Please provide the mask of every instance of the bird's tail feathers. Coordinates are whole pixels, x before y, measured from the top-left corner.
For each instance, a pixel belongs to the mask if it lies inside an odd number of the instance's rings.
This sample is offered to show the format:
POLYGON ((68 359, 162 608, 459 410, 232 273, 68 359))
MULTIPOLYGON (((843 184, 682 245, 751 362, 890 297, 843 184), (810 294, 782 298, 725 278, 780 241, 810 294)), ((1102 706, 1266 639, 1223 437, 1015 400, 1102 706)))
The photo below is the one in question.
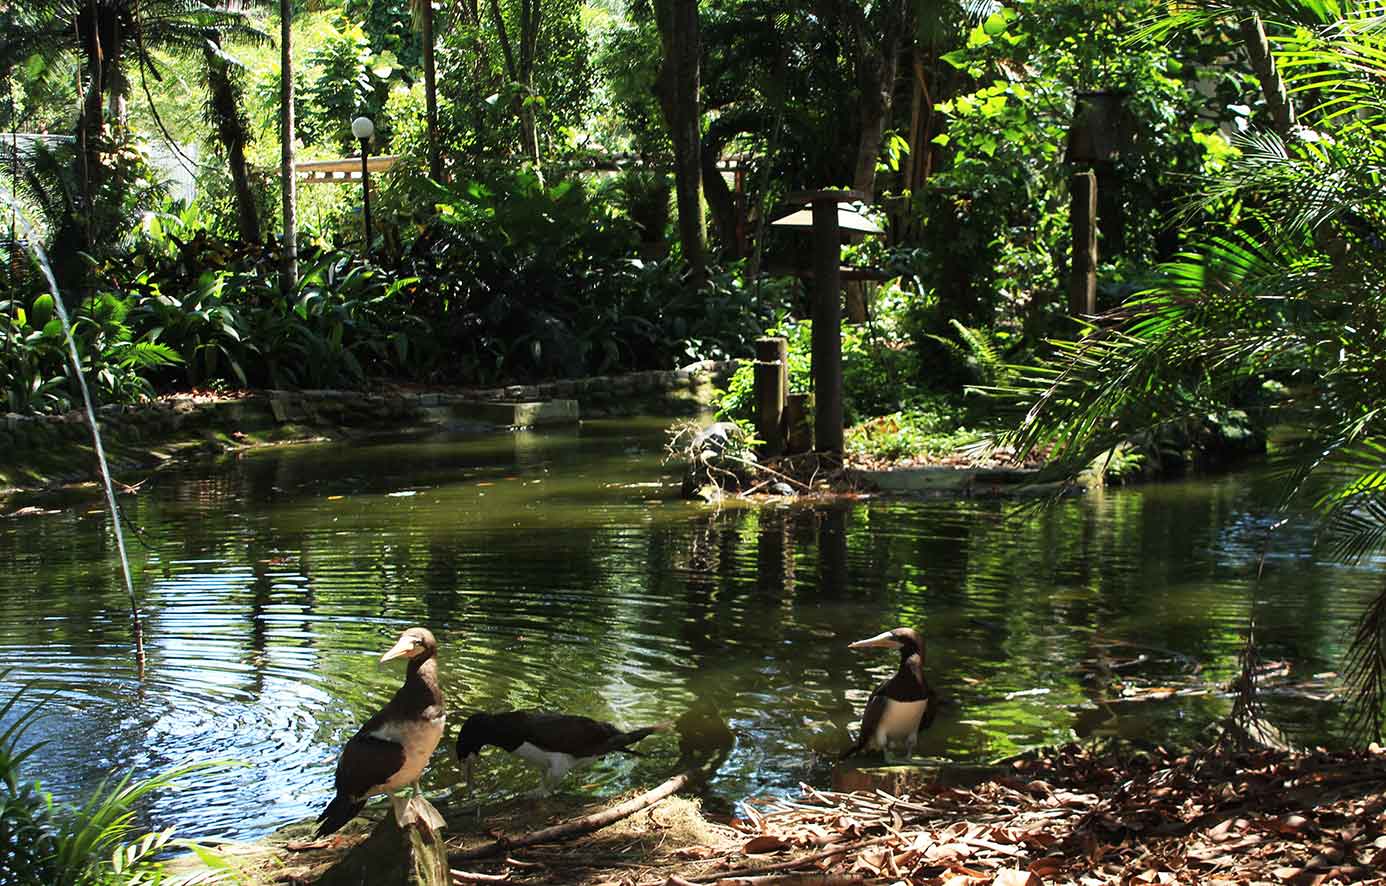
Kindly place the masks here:
POLYGON ((672 721, 666 721, 661 723, 628 731, 615 737, 610 745, 612 750, 634 754, 635 752, 627 750, 629 746, 637 743, 655 733, 670 731, 673 727, 672 721))
POLYGON ((338 793, 317 819, 319 826, 316 832, 316 837, 320 839, 337 831, 358 814, 365 804, 364 800, 354 801, 338 793))
POLYGON ((839 755, 838 760, 840 761, 845 760, 854 755, 860 752, 866 747, 868 737, 864 732, 853 745, 839 755))

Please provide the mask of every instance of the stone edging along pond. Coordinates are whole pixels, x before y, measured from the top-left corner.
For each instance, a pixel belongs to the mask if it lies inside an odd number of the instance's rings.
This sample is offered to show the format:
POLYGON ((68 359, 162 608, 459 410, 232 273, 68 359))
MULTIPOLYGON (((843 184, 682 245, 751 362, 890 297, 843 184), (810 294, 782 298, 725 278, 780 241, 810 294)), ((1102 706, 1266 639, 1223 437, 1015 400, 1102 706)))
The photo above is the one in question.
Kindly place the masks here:
MULTIPOLYGON (((709 408, 716 384, 723 384, 736 364, 706 361, 680 369, 478 389, 257 391, 223 397, 174 396, 131 406, 109 405, 97 409, 102 438, 113 473, 147 470, 185 458, 277 444, 424 430, 484 430, 521 425, 574 423, 580 418, 638 415, 693 415, 709 408)), ((51 416, 4 415, 0 420, 0 494, 43 489, 95 479, 98 475, 91 435, 82 412, 51 416)))

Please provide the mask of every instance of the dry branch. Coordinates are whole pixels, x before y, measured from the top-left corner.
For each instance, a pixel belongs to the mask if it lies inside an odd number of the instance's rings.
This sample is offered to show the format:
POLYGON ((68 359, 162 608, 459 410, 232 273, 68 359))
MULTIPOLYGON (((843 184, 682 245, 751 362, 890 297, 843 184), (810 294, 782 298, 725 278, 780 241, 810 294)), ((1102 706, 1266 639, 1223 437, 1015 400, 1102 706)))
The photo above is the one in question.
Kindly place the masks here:
POLYGON ((690 883, 719 883, 723 880, 752 877, 797 869, 821 860, 853 852, 872 845, 898 839, 895 834, 847 843, 837 843, 822 851, 786 861, 768 865, 744 868, 689 878, 690 883))
POLYGON ((503 837, 477 847, 450 853, 449 862, 453 863, 491 856, 514 849, 542 843, 562 842, 599 830, 653 805, 684 788, 697 775, 696 767, 672 777, 656 788, 611 808, 513 838, 503 837))

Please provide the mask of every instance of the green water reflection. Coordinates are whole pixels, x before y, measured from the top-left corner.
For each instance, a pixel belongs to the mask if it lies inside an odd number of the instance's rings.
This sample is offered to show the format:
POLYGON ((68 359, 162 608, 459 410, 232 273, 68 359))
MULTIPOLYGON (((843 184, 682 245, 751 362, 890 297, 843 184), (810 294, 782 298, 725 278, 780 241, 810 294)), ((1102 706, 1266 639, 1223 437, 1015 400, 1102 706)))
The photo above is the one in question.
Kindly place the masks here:
MULTIPOLYGON (((148 613, 149 673, 142 683, 133 676, 124 602, 102 515, 93 509, 0 522, 0 664, 9 685, 34 681, 59 693, 35 737, 51 739, 29 765, 58 794, 73 797, 111 772, 155 771, 190 760, 233 757, 250 765, 198 781, 159 802, 154 815, 188 833, 251 837, 316 812, 328 797, 336 749, 399 682, 400 672, 374 663, 401 627, 425 623, 438 635, 454 730, 462 711, 541 705, 637 725, 671 719, 699 699, 719 707, 738 734, 736 747, 709 791, 720 802, 828 776, 828 754, 844 746, 871 686, 893 670, 890 656, 849 653, 845 643, 897 624, 918 625, 927 634, 930 677, 951 702, 919 747, 923 754, 977 761, 1099 730, 1158 741, 1188 739, 1228 704, 1219 695, 1100 711, 1092 701, 1111 676, 1093 661, 1131 662, 1121 674, 1147 685, 1231 676, 1248 614, 1255 607, 1269 657, 1288 660, 1304 676, 1335 667, 1358 608, 1379 582, 1376 565, 1350 570, 1313 561, 1311 537, 1292 526, 1280 532, 1259 585, 1252 580, 1270 516, 1247 476, 1103 494, 1016 517, 1011 505, 982 501, 867 502, 829 507, 710 508, 678 501, 676 467, 662 465, 661 426, 588 422, 581 430, 273 450, 159 476, 123 503, 145 537, 131 546, 148 613)), ((605 761, 569 779, 573 789, 612 793, 664 774, 675 760, 673 737, 648 741, 644 758, 605 761)), ((1341 725, 1333 705, 1272 697, 1272 715, 1302 737, 1332 743, 1341 725)), ((505 797, 538 781, 525 766, 488 756, 477 787, 482 798, 505 797)), ((466 793, 449 748, 425 777, 426 789, 463 801, 466 793)))

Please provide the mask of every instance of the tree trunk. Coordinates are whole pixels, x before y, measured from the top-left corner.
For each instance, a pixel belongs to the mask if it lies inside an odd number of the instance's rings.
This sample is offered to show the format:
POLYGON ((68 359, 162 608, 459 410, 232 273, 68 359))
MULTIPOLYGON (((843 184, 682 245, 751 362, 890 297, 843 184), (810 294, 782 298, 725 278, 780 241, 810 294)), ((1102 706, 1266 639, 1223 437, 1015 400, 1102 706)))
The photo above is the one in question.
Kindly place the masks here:
POLYGON ((281 292, 286 295, 296 289, 297 269, 296 184, 294 162, 295 117, 291 26, 292 22, 292 0, 280 0, 281 34, 281 165, 283 240, 283 267, 281 275, 281 292))
POLYGON ((717 166, 723 148, 739 134, 765 131, 772 122, 767 114, 757 109, 748 111, 736 110, 724 112, 711 121, 701 139, 700 154, 702 173, 702 191, 717 232, 722 254, 732 260, 744 258, 744 244, 737 230, 743 209, 738 203, 738 195, 729 188, 717 166))
POLYGON ((1288 136, 1296 125, 1296 115, 1283 80, 1273 58, 1261 18, 1258 13, 1253 13, 1240 23, 1243 40, 1248 53, 1251 66, 1258 80, 1272 118, 1274 130, 1283 138, 1288 136))
POLYGON ((428 144, 429 174, 433 180, 441 182, 443 178, 442 160, 437 130, 437 101, 436 70, 434 54, 434 26, 432 0, 420 0, 422 49, 422 57, 426 111, 426 123, 428 144))
POLYGON ((853 176, 853 188, 874 196, 876 162, 879 156, 884 127, 891 111, 904 19, 903 7, 896 3, 884 28, 873 28, 859 12, 853 16, 857 43, 857 79, 860 96, 859 137, 853 176))
POLYGON ((94 247, 93 225, 96 193, 104 176, 101 161, 101 143, 104 138, 104 49, 95 2, 90 5, 90 14, 78 22, 85 25, 86 32, 82 36, 88 79, 77 124, 77 166, 78 180, 81 184, 81 250, 90 253, 94 247))
POLYGON ((527 100, 532 94, 531 86, 535 48, 537 44, 540 15, 538 0, 523 0, 521 9, 519 54, 514 51, 498 0, 490 0, 490 10, 501 47, 507 75, 522 87, 522 93, 515 96, 515 108, 521 131, 522 148, 543 184, 537 129, 532 106, 527 100))
POLYGON ((227 159, 229 173, 232 179, 236 204, 238 235, 246 243, 259 243, 261 235, 257 210, 250 183, 245 151, 249 138, 244 119, 240 111, 238 84, 234 81, 229 63, 217 53, 221 46, 219 35, 213 32, 208 34, 208 46, 203 50, 208 72, 210 114, 227 159))
POLYGON ((111 33, 110 38, 103 47, 104 52, 102 85, 107 95, 107 119, 116 127, 124 127, 127 119, 127 108, 126 95, 129 86, 121 72, 124 33, 119 18, 111 22, 111 33))
POLYGON ((701 200, 702 178, 700 119, 700 36, 697 0, 655 0, 656 18, 664 55, 657 86, 658 96, 674 148, 675 180, 680 236, 684 257, 698 281, 705 272, 706 254, 706 229, 701 200))

